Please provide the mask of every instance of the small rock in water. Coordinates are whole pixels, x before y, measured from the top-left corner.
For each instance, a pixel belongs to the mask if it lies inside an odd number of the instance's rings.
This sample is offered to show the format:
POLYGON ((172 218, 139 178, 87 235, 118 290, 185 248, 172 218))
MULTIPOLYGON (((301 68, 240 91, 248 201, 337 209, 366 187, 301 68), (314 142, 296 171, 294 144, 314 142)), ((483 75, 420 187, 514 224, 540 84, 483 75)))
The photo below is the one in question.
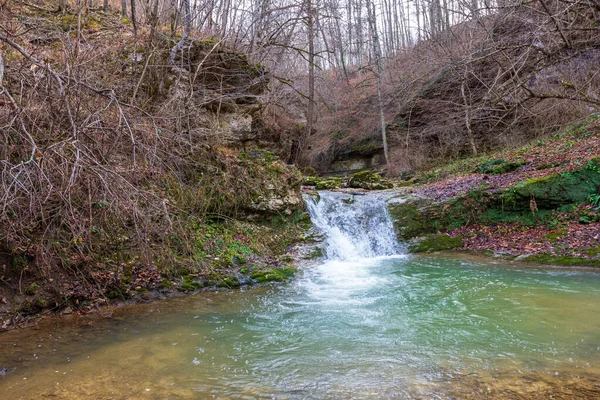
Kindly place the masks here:
POLYGON ((1 370, 0 368, 0 375, 5 375, 9 372, 8 371, 6 364, 1 370))

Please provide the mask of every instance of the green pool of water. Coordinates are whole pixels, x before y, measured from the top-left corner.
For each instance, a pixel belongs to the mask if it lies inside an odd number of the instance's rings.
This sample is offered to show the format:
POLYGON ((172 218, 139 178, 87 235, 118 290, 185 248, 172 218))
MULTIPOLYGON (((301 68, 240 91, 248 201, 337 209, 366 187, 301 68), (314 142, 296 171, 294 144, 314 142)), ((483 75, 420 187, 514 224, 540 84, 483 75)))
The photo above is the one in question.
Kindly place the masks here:
POLYGON ((0 367, 6 363, 9 373, 0 377, 0 399, 84 399, 244 399, 267 398, 286 399, 441 398, 600 398, 600 271, 534 268, 461 258, 429 257, 365 259, 354 262, 331 262, 308 268, 291 283, 239 291, 208 293, 117 309, 108 317, 65 317, 42 321, 38 327, 0 334, 0 367))

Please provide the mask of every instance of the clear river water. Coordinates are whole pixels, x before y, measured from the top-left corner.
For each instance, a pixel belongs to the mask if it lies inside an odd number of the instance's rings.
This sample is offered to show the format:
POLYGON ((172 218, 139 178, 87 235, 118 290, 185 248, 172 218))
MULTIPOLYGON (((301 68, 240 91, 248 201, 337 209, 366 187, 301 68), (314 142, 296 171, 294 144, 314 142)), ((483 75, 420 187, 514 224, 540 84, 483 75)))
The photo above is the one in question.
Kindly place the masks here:
POLYGON ((396 242, 382 198, 322 192, 320 201, 307 200, 313 222, 325 238, 326 254, 323 260, 304 267, 297 277, 288 283, 233 291, 209 292, 147 304, 124 306, 95 317, 66 316, 41 321, 36 327, 0 334, 0 369, 6 364, 8 373, 0 377, 0 399, 338 399, 461 399, 600 398, 600 270, 544 268, 500 261, 446 255, 408 256, 396 242))

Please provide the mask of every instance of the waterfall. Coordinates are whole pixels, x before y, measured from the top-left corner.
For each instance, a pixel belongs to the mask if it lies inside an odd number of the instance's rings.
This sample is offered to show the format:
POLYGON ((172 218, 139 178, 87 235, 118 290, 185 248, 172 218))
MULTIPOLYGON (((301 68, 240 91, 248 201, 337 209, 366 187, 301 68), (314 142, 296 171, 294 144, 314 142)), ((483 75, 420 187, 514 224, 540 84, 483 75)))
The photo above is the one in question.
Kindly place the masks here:
POLYGON ((361 259, 395 255, 403 253, 401 246, 398 244, 391 219, 386 207, 386 203, 384 199, 374 194, 356 195, 340 192, 320 192, 319 200, 313 196, 305 195, 307 206, 313 223, 324 236, 326 241, 326 254, 328 260, 347 261, 354 261, 361 259))

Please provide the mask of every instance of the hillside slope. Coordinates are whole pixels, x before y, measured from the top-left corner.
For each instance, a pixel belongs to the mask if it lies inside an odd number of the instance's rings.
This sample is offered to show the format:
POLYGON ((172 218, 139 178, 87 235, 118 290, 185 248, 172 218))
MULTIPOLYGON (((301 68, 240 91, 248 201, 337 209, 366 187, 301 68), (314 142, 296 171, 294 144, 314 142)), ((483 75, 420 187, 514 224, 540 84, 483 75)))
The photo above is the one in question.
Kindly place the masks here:
POLYGON ((235 287, 248 283, 284 279, 294 271, 288 267, 289 256, 281 257, 288 245, 299 238, 303 207, 299 172, 282 161, 288 158, 292 140, 268 128, 262 117, 260 99, 269 81, 268 70, 210 38, 186 40, 171 66, 167 59, 179 37, 171 37, 166 26, 136 26, 118 13, 86 8, 62 13, 54 11, 54 3, 39 1, 34 3, 10 2, 0 8, 0 24, 7 29, 0 34, 0 50, 5 65, 0 102, 0 330, 17 325, 22 318, 46 309, 87 311, 111 298, 150 297, 176 289, 189 292, 205 286, 235 287))
MULTIPOLYGON (((535 138, 543 138, 564 126, 600 110, 600 76, 597 72, 600 56, 597 39, 600 34, 597 4, 591 1, 553 1, 546 10, 537 2, 527 2, 505 7, 493 14, 460 24, 434 38, 407 49, 391 60, 386 60, 383 84, 386 127, 390 148, 390 164, 385 167, 388 172, 396 175, 430 168, 456 159, 509 147, 517 147, 535 138)), ((367 67, 351 74, 346 82, 334 74, 325 81, 323 91, 331 95, 322 109, 312 147, 304 161, 323 173, 372 167, 383 167, 382 148, 375 77, 367 67)))

